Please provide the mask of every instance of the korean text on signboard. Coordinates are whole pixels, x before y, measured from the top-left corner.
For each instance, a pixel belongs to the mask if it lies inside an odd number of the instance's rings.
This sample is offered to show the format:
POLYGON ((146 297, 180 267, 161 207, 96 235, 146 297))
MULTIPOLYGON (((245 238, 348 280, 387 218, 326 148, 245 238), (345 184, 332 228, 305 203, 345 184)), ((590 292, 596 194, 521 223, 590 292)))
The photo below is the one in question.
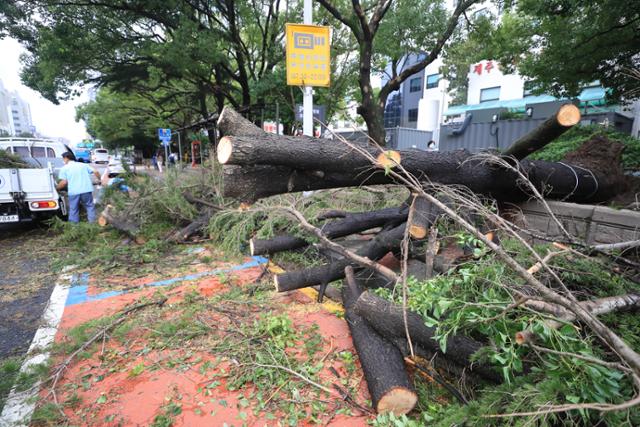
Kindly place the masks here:
POLYGON ((298 86, 315 86, 328 87, 330 83, 330 27, 295 24, 286 24, 286 62, 287 84, 298 86))

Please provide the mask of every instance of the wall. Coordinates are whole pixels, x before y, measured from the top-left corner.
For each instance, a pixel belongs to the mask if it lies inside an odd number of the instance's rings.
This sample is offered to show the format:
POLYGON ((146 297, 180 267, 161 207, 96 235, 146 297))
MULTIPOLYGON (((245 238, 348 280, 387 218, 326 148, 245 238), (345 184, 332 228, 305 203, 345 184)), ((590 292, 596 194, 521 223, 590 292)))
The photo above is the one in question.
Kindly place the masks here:
MULTIPOLYGON (((575 204, 556 201, 547 201, 550 209, 566 230, 570 234, 582 240, 591 245, 614 243, 640 239, 640 212, 623 209, 619 210, 601 206, 575 204)), ((525 228, 537 231, 547 236, 561 240, 566 240, 555 221, 551 217, 546 209, 537 200, 520 204, 514 215, 515 221, 525 228)))
POLYGON ((433 139, 433 133, 430 131, 426 131, 409 128, 395 127, 397 128, 390 128, 386 129, 386 138, 387 142, 386 147, 390 149, 405 150, 414 149, 427 150, 427 143, 433 139))
POLYGON ((501 87, 499 99, 502 100, 519 99, 523 97, 524 83, 524 79, 517 74, 506 75, 501 72, 496 61, 484 60, 476 64, 472 64, 469 71, 468 78, 469 87, 467 97, 467 104, 471 105, 480 103, 480 98, 481 90, 497 86, 501 87))

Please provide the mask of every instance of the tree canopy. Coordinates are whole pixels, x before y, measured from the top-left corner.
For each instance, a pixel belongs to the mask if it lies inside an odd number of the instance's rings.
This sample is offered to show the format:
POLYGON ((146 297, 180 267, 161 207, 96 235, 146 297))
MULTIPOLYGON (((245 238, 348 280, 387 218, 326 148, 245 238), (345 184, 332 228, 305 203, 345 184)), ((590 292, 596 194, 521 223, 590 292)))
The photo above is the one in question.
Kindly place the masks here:
POLYGON ((610 90, 608 94, 611 99, 618 101, 631 98, 640 94, 640 80, 633 71, 640 69, 640 2, 627 2, 615 0, 588 1, 583 0, 521 0, 517 2, 505 2, 501 18, 493 17, 484 23, 481 31, 469 32, 462 45, 457 46, 458 51, 447 52, 449 66, 462 65, 466 62, 466 66, 480 59, 498 59, 504 72, 517 72, 533 81, 536 93, 547 93, 560 97, 577 96, 583 88, 597 81, 610 90))

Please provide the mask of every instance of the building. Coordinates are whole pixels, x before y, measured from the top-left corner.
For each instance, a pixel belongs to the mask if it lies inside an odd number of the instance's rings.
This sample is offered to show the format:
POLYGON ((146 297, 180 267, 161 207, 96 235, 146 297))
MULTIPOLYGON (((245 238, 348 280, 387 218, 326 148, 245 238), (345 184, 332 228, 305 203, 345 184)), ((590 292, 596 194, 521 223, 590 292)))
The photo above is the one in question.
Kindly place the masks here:
POLYGON ((11 92, 6 89, 0 79, 0 131, 8 134, 12 136, 16 136, 25 133, 35 134, 35 128, 33 125, 30 107, 28 103, 20 97, 16 91, 11 92))
POLYGON ((11 95, 0 80, 0 135, 13 135, 12 129, 11 114, 11 95))

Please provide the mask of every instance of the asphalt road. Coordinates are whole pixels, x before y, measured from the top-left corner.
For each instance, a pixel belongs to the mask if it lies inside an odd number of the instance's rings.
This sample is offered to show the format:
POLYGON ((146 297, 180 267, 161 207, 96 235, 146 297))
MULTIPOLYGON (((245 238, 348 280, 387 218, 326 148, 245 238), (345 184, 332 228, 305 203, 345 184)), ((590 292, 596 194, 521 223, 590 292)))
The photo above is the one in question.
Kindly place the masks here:
POLYGON ((0 360, 12 356, 18 356, 25 353, 39 325, 39 321, 46 306, 57 277, 50 269, 52 248, 46 227, 35 223, 7 225, 0 226, 0 360))
MULTIPOLYGON (((52 255, 56 249, 53 245, 46 225, 37 223, 24 223, 20 224, 0 224, 0 361, 8 357, 23 355, 29 346, 51 294, 57 277, 51 270, 52 255)), ((101 175, 108 165, 102 164, 91 164, 101 175)))

